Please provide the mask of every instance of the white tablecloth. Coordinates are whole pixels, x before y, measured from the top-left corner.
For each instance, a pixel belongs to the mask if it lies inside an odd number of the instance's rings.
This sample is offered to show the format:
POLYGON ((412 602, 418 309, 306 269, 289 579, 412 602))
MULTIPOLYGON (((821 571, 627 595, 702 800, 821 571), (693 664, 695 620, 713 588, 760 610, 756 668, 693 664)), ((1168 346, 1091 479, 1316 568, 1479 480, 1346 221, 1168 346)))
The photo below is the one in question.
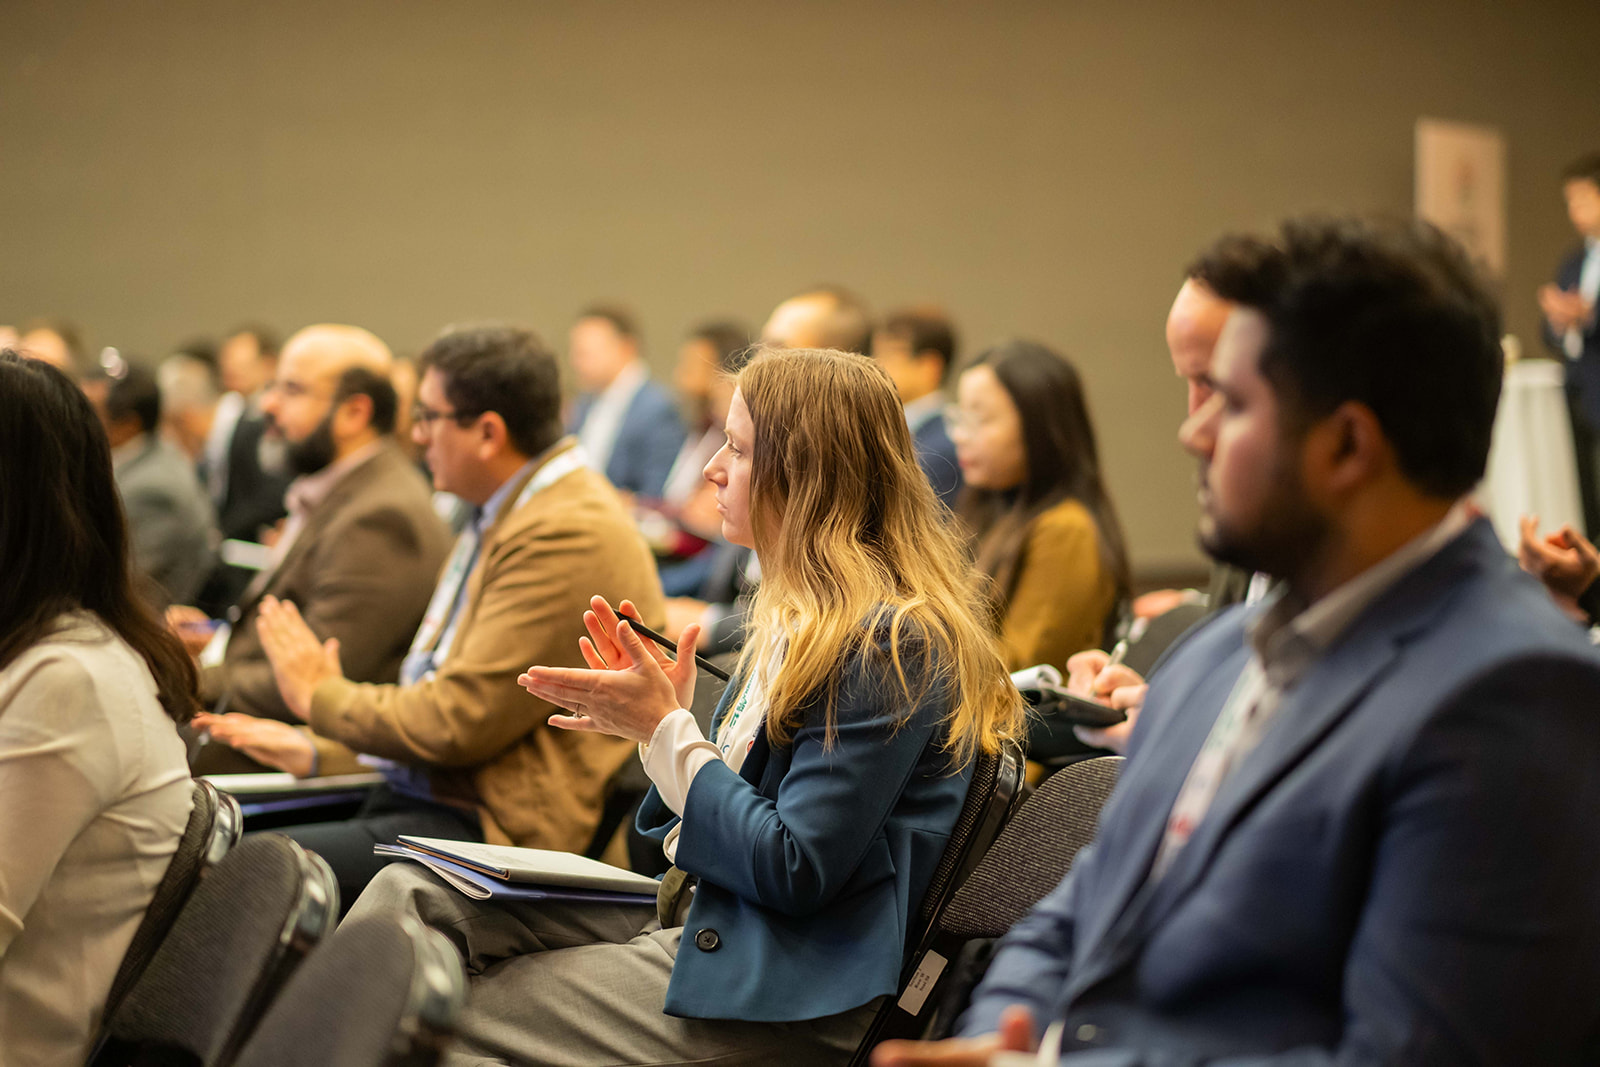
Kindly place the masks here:
POLYGON ((1486 476, 1477 497, 1509 551, 1515 552, 1519 540, 1518 519, 1525 514, 1538 514, 1542 531, 1550 531, 1567 522, 1582 532, 1583 520, 1574 456, 1574 447, 1563 384, 1564 368, 1554 360, 1538 359, 1509 363, 1499 405, 1486 476))

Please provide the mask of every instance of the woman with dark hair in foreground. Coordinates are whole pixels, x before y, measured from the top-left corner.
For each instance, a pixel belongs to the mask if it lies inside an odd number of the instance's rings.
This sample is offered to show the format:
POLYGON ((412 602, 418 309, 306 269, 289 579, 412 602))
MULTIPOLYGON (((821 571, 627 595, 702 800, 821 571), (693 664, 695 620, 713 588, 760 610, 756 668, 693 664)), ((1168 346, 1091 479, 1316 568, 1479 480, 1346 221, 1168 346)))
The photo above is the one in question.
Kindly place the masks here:
POLYGON ((0 1045, 5 1063, 78 1063, 87 1055, 111 982, 184 830, 192 802, 184 744, 173 727, 194 712, 195 669, 179 644, 133 592, 125 524, 104 432, 81 391, 52 366, 0 351, 0 1045))

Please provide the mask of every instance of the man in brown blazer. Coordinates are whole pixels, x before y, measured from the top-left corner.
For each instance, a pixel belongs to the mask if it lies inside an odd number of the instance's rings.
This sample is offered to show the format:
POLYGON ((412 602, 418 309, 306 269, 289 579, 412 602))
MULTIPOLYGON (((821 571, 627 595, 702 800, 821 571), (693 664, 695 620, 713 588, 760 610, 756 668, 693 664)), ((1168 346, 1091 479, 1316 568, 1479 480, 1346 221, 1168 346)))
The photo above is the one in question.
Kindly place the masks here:
POLYGON ((583 666, 578 643, 590 597, 633 601, 647 623, 661 623, 665 605, 650 551, 609 482, 588 466, 574 439, 561 436, 558 370, 553 356, 527 331, 490 327, 455 330, 424 352, 413 431, 440 489, 451 491, 476 508, 440 578, 397 685, 360 684, 344 676, 337 647, 318 641, 291 604, 268 600, 262 607, 262 636, 287 705, 312 731, 229 715, 201 720, 213 733, 266 763, 303 775, 348 768, 350 750, 379 758, 387 779, 353 820, 285 831, 331 862, 348 904, 382 864, 372 846, 407 833, 581 852, 595 833, 611 777, 635 754, 631 743, 601 734, 564 732, 546 725, 555 708, 524 693, 514 680, 530 663, 583 666))
MULTIPOLYGON (((222 662, 202 669, 199 688, 205 706, 294 722, 279 693, 258 633, 260 605, 266 596, 295 601, 314 634, 339 640, 343 664, 353 679, 376 682, 395 680, 449 546, 448 531, 435 513, 425 481, 391 441, 397 402, 388 374, 392 360, 388 348, 372 334, 354 327, 323 325, 300 330, 283 348, 275 380, 262 399, 262 408, 285 443, 289 462, 297 475, 286 494, 289 516, 276 546, 274 564, 259 574, 241 598, 222 662)), ((168 614, 181 634, 191 627, 196 611, 179 607, 168 614)))

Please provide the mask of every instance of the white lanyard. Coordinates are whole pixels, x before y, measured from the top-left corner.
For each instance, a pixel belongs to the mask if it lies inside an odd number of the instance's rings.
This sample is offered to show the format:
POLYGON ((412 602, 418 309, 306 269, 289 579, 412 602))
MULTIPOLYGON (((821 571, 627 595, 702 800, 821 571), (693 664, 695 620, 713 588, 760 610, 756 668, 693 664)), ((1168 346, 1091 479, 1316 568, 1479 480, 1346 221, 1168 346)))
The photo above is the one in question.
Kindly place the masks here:
MULTIPOLYGON (((428 649, 439 636, 441 629, 455 612, 467 576, 475 565, 482 536, 475 522, 461 533, 411 646, 412 653, 428 649)), ((581 446, 575 446, 549 460, 537 471, 512 504, 511 511, 519 510, 536 495, 570 473, 587 466, 587 456, 581 446)), ((433 659, 435 664, 446 655, 453 636, 451 632, 434 651, 433 659)))

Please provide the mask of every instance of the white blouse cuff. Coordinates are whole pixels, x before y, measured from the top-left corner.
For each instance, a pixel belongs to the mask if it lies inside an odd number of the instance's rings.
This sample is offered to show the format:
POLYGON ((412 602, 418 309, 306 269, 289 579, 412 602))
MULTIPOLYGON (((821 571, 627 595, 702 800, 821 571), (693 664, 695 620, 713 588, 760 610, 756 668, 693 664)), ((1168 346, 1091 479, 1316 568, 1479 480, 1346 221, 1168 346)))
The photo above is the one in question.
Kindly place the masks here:
POLYGON ((639 755, 646 773, 669 809, 681 817, 692 780, 697 772, 707 764, 721 759, 721 753, 704 735, 692 714, 684 709, 678 709, 663 718, 654 731, 649 742, 640 746, 639 755))

